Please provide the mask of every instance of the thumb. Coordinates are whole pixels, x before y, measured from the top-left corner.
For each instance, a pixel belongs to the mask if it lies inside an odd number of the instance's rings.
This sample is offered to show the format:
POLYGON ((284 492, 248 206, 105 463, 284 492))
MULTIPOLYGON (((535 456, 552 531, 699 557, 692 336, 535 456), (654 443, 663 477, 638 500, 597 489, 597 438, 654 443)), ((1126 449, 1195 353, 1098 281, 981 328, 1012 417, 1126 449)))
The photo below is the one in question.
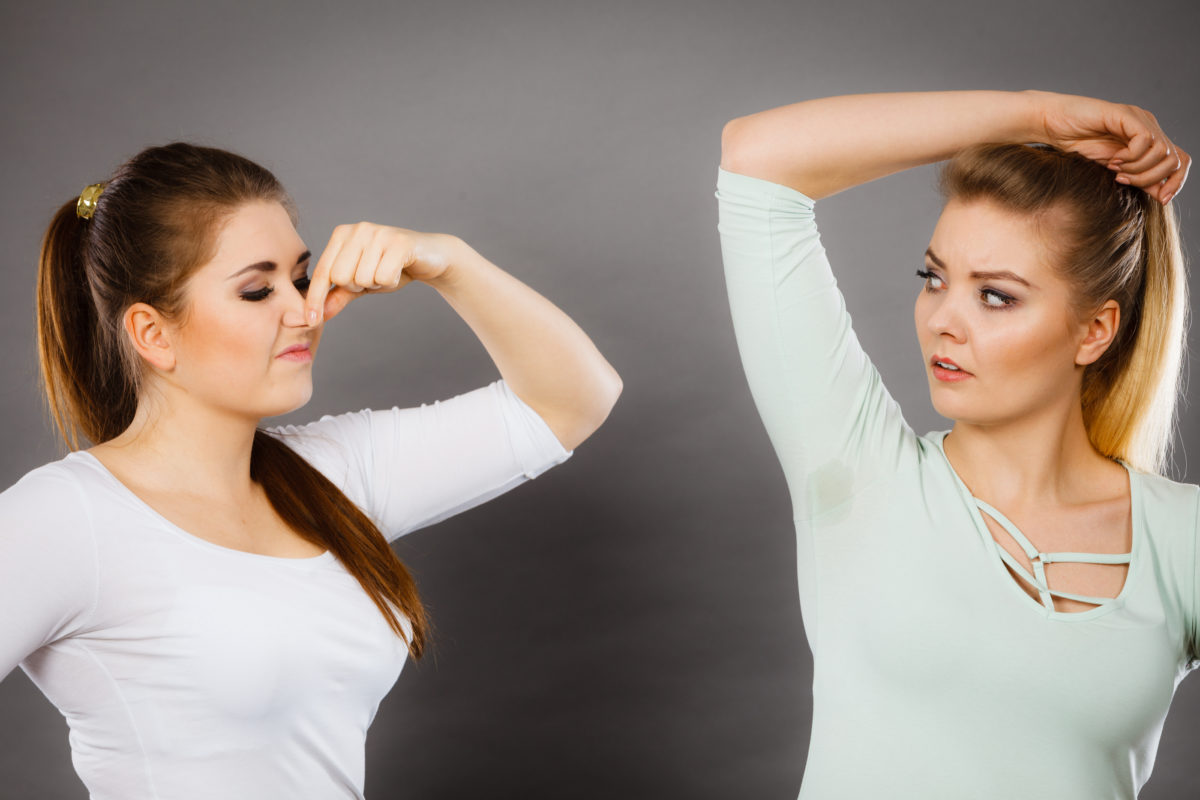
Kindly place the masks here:
POLYGON ((354 299, 366 293, 364 292, 354 292, 339 286, 335 286, 329 291, 324 300, 324 321, 330 320, 338 314, 354 299))

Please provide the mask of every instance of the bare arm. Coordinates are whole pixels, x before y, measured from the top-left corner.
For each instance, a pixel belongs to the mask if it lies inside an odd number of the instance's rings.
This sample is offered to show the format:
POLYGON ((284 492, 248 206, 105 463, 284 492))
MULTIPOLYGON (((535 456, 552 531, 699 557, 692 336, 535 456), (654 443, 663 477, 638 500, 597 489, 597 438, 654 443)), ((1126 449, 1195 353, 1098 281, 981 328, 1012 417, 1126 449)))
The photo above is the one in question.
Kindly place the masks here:
POLYGON ((546 298, 488 261, 460 239, 455 238, 455 253, 447 270, 429 282, 474 331, 511 389, 543 418, 566 449, 572 449, 588 437, 604 421, 622 389, 622 381, 581 328, 546 298))
POLYGON ((391 292, 415 279, 435 287, 479 338, 512 391, 542 417, 566 449, 574 449, 602 424, 623 388, 620 378, 587 336, 564 312, 526 285, 488 261, 457 236, 428 233, 366 223, 338 226, 314 270, 305 303, 310 325, 333 318, 353 299, 364 294, 391 292))
POLYGON ((722 137, 722 168, 786 185, 817 199, 904 169, 944 159, 966 147, 981 142, 1046 143, 1077 152, 1106 164, 1117 174, 1117 179, 1143 188, 1165 204, 1177 193, 1186 178, 1190 158, 1169 141, 1152 115, 1140 108, 1083 97, 1043 92, 959 91, 853 95, 806 101, 734 119, 725 125, 722 137))

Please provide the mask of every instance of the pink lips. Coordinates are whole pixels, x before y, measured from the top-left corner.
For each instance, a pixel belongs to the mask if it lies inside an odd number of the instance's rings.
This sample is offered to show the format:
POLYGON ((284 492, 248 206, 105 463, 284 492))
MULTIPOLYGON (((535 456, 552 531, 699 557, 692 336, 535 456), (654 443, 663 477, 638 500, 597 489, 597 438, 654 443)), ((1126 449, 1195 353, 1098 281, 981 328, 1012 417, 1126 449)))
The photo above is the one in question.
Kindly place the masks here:
POLYGON ((972 374, 963 370, 951 359, 935 355, 930 361, 934 377, 943 382, 959 382, 974 376, 972 374))
POLYGON ((287 348, 278 355, 277 358, 290 361, 301 362, 308 362, 312 360, 312 353, 307 344, 297 344, 287 348))

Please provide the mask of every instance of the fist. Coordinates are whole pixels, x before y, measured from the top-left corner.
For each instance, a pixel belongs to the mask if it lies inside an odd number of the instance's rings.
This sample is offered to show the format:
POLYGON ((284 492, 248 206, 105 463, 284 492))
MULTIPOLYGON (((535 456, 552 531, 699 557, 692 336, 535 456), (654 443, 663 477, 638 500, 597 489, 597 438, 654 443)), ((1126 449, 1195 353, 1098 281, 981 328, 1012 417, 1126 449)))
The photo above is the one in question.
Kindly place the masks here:
POLYGON ((413 280, 432 282, 442 276, 450 266, 452 252, 458 240, 452 236, 362 222, 352 225, 340 225, 335 228, 313 272, 306 296, 306 320, 311 325, 333 318, 352 300, 365 294, 393 292, 413 280))

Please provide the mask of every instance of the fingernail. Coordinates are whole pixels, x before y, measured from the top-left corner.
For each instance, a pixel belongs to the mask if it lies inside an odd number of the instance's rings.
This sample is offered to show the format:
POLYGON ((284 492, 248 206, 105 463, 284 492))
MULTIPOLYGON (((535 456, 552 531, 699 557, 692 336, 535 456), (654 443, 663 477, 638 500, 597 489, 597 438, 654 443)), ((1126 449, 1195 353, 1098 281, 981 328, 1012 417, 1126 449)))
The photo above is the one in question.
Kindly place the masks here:
POLYGON ((316 325, 318 321, 318 311, 315 309, 308 309, 306 313, 307 319, 310 326, 316 325))
POLYGON ((1125 184, 1129 184, 1130 180, 1128 176, 1122 174, 1118 174, 1115 179, 1118 182, 1125 184))
POLYGON ((1171 192, 1162 199, 1162 203, 1164 206, 1168 204, 1175 194, 1174 192, 1171 192))

